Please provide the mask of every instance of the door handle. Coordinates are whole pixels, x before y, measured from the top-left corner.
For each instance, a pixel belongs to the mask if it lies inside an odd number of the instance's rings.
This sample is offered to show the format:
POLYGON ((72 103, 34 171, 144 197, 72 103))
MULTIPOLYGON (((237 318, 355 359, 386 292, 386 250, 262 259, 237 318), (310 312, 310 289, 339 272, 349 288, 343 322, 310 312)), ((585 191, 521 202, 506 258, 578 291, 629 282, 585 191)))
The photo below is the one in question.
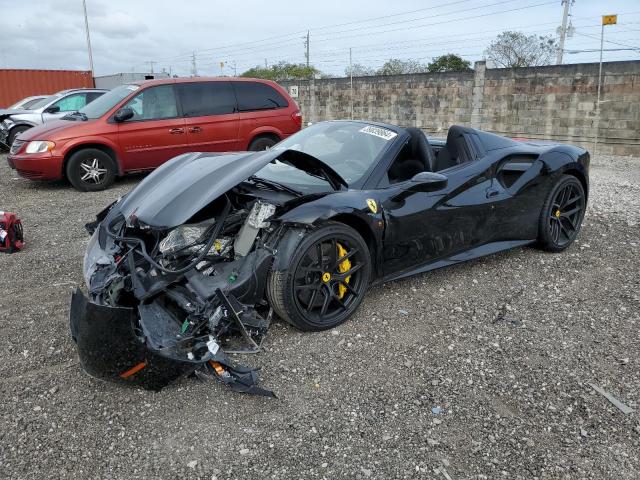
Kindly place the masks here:
POLYGON ((486 190, 486 198, 491 198, 496 196, 499 194, 499 190, 491 188, 490 188, 486 190))
POLYGON ((184 133, 184 129, 182 128, 173 128, 169 130, 170 135, 171 134, 182 134, 184 133))
POLYGON ((190 127, 188 130, 189 133, 198 133, 202 132, 202 128, 198 126, 194 126, 196 127, 190 127))

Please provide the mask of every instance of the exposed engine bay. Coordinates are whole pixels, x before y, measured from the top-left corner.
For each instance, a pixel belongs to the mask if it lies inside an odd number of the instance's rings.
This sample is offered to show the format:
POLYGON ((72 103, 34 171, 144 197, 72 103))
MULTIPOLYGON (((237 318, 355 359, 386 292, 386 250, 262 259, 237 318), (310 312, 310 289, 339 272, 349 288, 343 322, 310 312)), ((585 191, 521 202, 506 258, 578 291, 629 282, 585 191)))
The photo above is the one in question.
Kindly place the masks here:
MULTIPOLYGON (((198 212, 184 224, 168 229, 148 228, 132 214, 128 219, 119 211, 118 202, 97 216, 99 221, 86 225, 92 236, 85 259, 85 278, 88 288, 89 300, 78 290, 73 294, 71 320, 72 335, 77 342, 83 367, 94 376, 116 378, 158 390, 176 378, 192 373, 217 379, 237 391, 272 396, 272 392, 258 387, 255 370, 233 363, 228 353, 257 353, 272 319, 272 310, 264 299, 265 282, 278 245, 286 232, 291 237, 293 230, 271 221, 279 206, 252 194, 259 182, 254 179, 234 188, 198 212), (104 334, 96 336, 96 328, 104 334)), ((294 195, 278 191, 277 187, 270 192, 261 191, 260 196, 291 199, 294 195)))

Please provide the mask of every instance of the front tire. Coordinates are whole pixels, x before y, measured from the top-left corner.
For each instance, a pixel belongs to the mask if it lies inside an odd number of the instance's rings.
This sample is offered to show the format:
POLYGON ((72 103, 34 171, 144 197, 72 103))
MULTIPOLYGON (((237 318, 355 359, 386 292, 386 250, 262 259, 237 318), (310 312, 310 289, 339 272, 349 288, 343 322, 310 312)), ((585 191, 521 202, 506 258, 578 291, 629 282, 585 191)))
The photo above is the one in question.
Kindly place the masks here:
POLYGON ((580 230, 586 207, 586 198, 584 189, 581 183, 576 177, 569 175, 562 175, 550 191, 545 201, 539 221, 539 244, 545 250, 553 252, 559 252, 567 248, 576 238, 580 230))
POLYGON ((73 187, 80 191, 99 191, 108 188, 114 181, 117 171, 117 165, 110 155, 100 150, 91 148, 87 148, 74 153, 70 158, 66 167, 66 175, 73 187))
POLYGON ((351 228, 339 223, 331 223, 307 235, 290 258, 285 269, 271 272, 268 279, 267 294, 270 305, 279 316, 301 330, 308 331, 320 331, 332 328, 346 321, 355 311, 361 303, 368 288, 371 272, 371 257, 367 244, 357 232, 351 228))
POLYGON ((33 127, 25 126, 17 126, 19 127, 14 127, 10 132, 8 138, 8 144, 10 148, 17 137, 18 135, 33 127))

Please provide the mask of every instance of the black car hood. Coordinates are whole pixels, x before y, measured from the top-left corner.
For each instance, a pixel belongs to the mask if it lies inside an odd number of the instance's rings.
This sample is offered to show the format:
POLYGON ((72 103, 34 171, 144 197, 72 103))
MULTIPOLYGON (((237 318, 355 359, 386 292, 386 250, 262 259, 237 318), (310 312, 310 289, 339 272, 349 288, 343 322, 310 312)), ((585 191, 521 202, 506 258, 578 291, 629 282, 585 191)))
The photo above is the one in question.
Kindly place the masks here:
POLYGON ((181 155, 167 162, 153 172, 120 201, 118 208, 130 226, 135 218, 140 225, 161 229, 171 228, 183 224, 197 212, 229 190, 246 180, 272 161, 278 159, 315 176, 321 175, 336 189, 348 185, 332 168, 314 157, 294 150, 272 150, 258 152, 220 153, 192 153, 181 155))

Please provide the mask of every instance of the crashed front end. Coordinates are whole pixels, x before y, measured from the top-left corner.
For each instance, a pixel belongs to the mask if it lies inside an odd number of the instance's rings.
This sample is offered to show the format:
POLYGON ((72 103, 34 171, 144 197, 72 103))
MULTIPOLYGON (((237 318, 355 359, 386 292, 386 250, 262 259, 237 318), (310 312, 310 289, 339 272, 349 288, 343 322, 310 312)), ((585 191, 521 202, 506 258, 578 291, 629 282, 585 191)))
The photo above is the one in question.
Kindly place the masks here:
POLYGON ((265 299, 265 283, 274 258, 275 247, 285 231, 279 224, 268 221, 275 213, 278 206, 234 188, 208 204, 185 223, 172 228, 152 228, 140 221, 133 212, 126 218, 119 201, 99 215, 98 221, 88 226, 93 232, 85 257, 84 270, 89 299, 78 288, 73 294, 70 314, 71 334, 76 342, 82 366, 92 376, 129 383, 156 390, 181 377, 194 373, 219 380, 236 391, 271 396, 272 392, 258 387, 256 370, 233 363, 228 353, 257 353, 269 326, 272 312, 265 299))

